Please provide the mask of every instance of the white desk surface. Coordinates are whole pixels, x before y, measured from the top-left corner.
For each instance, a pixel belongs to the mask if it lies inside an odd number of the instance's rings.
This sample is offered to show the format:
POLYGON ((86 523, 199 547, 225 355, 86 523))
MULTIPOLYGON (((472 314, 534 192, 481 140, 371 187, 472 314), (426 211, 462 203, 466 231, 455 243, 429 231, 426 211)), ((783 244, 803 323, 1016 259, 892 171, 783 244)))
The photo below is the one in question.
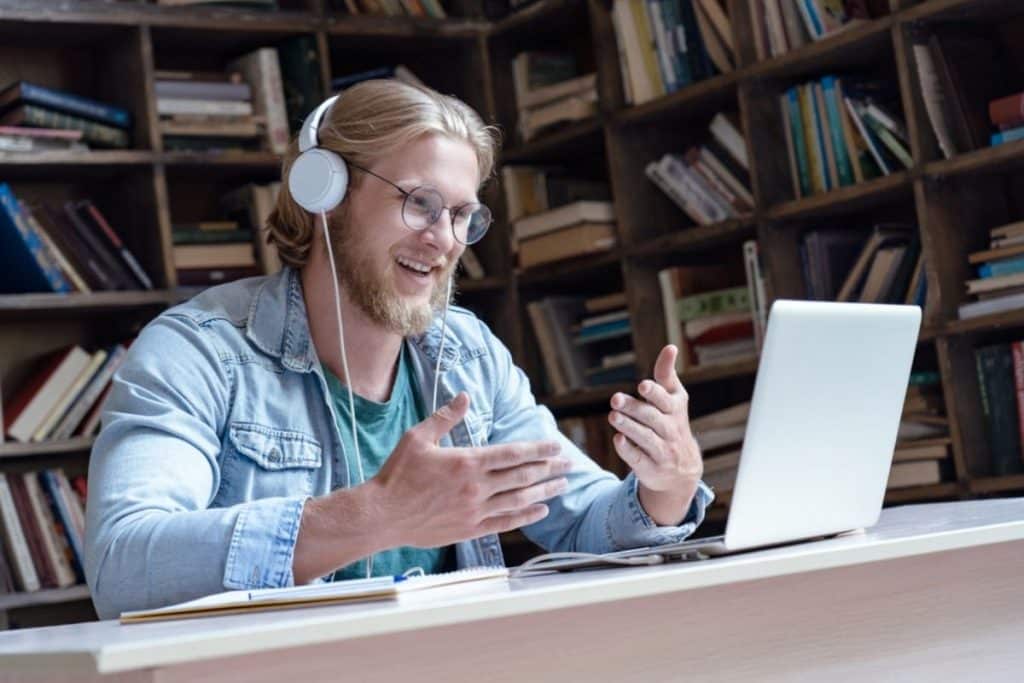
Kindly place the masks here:
POLYGON ((0 633, 0 672, 100 674, 167 666, 202 660, 495 618, 702 588, 713 586, 1024 539, 1024 498, 904 506, 884 510, 879 524, 864 533, 702 561, 647 567, 602 569, 571 573, 536 575, 506 582, 488 582, 472 588, 452 587, 404 595, 400 601, 341 605, 122 626, 115 620, 0 633))

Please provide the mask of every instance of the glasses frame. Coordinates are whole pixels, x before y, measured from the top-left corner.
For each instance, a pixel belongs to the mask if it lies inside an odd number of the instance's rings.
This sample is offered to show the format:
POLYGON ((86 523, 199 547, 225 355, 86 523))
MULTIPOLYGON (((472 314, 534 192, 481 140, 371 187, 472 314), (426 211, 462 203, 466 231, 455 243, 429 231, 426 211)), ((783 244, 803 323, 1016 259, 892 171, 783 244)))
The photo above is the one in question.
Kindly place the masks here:
POLYGON ((458 243, 468 246, 475 244, 482 240, 493 223, 493 212, 484 204, 480 202, 471 202, 455 206, 446 206, 442 204, 438 217, 422 228, 413 228, 405 218, 405 208, 408 201, 418 190, 425 189, 435 192, 444 201, 443 195, 435 188, 425 185, 418 186, 407 191, 392 181, 364 167, 348 162, 348 165, 380 180, 390 185, 396 189, 403 195, 402 214, 403 222, 407 228, 415 232, 420 232, 429 228, 436 224, 446 209, 449 213, 451 230, 454 238, 458 243), (464 241, 458 237, 455 227, 455 217, 463 208, 475 205, 485 208, 490 216, 488 223, 478 238, 471 241, 464 241))

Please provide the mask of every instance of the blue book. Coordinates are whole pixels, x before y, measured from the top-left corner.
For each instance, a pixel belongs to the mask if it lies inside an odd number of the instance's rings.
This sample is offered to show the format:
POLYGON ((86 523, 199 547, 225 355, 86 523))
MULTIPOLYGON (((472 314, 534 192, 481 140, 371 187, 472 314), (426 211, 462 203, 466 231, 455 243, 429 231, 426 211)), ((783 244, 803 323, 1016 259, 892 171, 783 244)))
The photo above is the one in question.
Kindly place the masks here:
POLYGON ((979 278, 987 278, 1001 276, 1024 272, 1024 256, 1014 257, 992 261, 982 264, 978 269, 979 278))
POLYGON ((687 46, 685 30, 677 0, 661 0, 662 15, 666 31, 670 40, 672 52, 672 61, 679 87, 684 87, 694 81, 687 55, 687 46))
POLYGON ((1019 127, 991 134, 990 142, 992 146, 1024 139, 1024 126, 1019 127))
POLYGON ((24 218, 20 204, 7 183, 0 183, 0 251, 4 256, 5 267, 0 270, 0 291, 7 293, 46 292, 68 292, 72 289, 57 266, 51 263, 42 241, 24 218))
POLYGON ((18 101, 59 111, 104 123, 123 129, 131 128, 132 115, 125 109, 77 95, 23 81, 19 81, 7 87, 0 95, 0 107, 6 107, 18 101))
POLYGON ((834 76, 829 75, 822 77, 821 82, 832 144, 838 176, 840 186, 852 185, 855 181, 850 157, 846 145, 841 118, 841 112, 837 97, 836 80, 834 76))

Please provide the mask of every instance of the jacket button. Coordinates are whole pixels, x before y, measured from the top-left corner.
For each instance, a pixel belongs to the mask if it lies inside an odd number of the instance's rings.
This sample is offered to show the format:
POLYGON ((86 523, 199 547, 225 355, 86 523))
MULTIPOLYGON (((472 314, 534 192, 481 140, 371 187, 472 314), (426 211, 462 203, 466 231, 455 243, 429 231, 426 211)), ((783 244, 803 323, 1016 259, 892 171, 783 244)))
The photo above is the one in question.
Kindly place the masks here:
POLYGON ((281 452, 277 447, 273 447, 270 451, 268 455, 269 461, 275 463, 280 462, 281 458, 281 452))

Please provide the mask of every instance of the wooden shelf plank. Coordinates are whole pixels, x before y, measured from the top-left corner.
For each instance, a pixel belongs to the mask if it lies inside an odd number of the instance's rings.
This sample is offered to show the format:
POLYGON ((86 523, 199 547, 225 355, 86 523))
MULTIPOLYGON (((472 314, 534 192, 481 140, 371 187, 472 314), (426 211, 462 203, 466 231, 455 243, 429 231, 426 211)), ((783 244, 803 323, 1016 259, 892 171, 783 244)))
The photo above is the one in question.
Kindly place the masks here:
POLYGON ((716 104, 721 104, 730 99, 735 103, 740 72, 731 72, 691 84, 677 91, 640 105, 628 107, 615 113, 611 119, 617 124, 637 124, 684 113, 690 115, 697 109, 703 108, 716 104))
POLYGON ((887 490, 884 501, 886 505, 890 505, 957 497, 960 489, 956 483, 941 483, 932 485, 910 487, 887 490))
POLYGON ((545 23, 562 14, 577 10, 583 4, 578 0, 543 0, 531 4, 524 8, 513 12, 490 26, 489 34, 496 37, 526 29, 545 23))
POLYGON ((636 388, 635 383, 618 383, 586 388, 564 394, 547 396, 538 398, 538 403, 546 406, 553 411, 571 408, 586 408, 590 407, 610 410, 608 403, 612 395, 617 392, 633 393, 636 388))
POLYGON ((502 163, 518 163, 550 159, 557 155, 561 152, 580 144, 592 137, 599 139, 603 146, 602 123, 597 117, 563 127, 517 147, 510 147, 502 152, 502 163))
POLYGON ((172 167, 192 167, 197 166, 206 167, 210 166, 275 170, 280 168, 283 156, 270 152, 226 150, 222 152, 210 151, 183 151, 165 152, 158 155, 157 160, 172 167))
POLYGON ((341 36, 394 38, 422 37, 463 39, 476 37, 488 29, 489 24, 482 21, 458 18, 438 19, 427 17, 395 17, 364 15, 332 14, 327 17, 327 32, 329 36, 341 36))
POLYGON ((822 40, 812 42, 802 48, 788 52, 780 56, 761 61, 748 67, 741 72, 741 80, 746 81, 755 81, 765 79, 786 78, 806 72, 827 70, 833 65, 847 61, 851 55, 858 53, 872 55, 877 47, 888 45, 890 41, 890 30, 895 20, 894 15, 888 15, 842 31, 822 40))
POLYGON ((319 23, 319 18, 309 12, 283 11, 264 11, 239 7, 196 7, 180 8, 138 3, 133 4, 96 2, 83 0, 63 0, 58 3, 48 3, 44 10, 40 9, 38 0, 0 0, 0 22, 26 21, 47 23, 113 25, 137 26, 141 25, 224 30, 290 32, 300 33, 315 30, 319 23))
POLYGON ((996 173, 1008 170, 1024 167, 1024 141, 1015 141, 958 155, 951 159, 935 161, 925 165, 924 170, 925 174, 932 177, 944 177, 976 173, 996 173))
POLYGON ((88 586, 83 584, 61 589, 45 589, 27 593, 23 592, 4 594, 0 595, 0 611, 43 605, 56 604, 89 599, 90 595, 88 586))
POLYGON ((170 296, 167 290, 141 290, 139 291, 118 291, 66 294, 44 293, 10 294, 0 295, 0 316, 8 316, 27 313, 85 313, 111 309, 166 305, 170 296))
POLYGON ((0 168, 32 166, 62 167, 67 166, 145 165, 154 162, 154 154, 146 150, 92 150, 70 151, 47 150, 38 152, 22 153, 0 152, 0 168))
POLYGON ((975 332, 995 330, 1018 327, 1024 327, 1024 309, 1020 309, 996 314, 962 320, 950 321, 945 326, 945 332, 949 334, 967 334, 975 332))
POLYGON ((684 369, 680 376, 681 382, 688 388, 694 385, 704 383, 756 374, 759 359, 755 357, 750 357, 738 361, 702 366, 684 369))
POLYGON ((922 3, 912 7, 900 13, 899 20, 906 22, 931 21, 965 21, 981 19, 990 16, 1000 17, 1006 16, 1009 11, 1019 10, 1018 0, 927 0, 922 3))
POLYGON ((88 452, 91 448, 95 437, 89 436, 57 441, 49 441, 38 443, 20 443, 14 442, 0 443, 0 459, 28 457, 83 452, 88 452))
POLYGON ((969 489, 972 494, 984 494, 1003 493, 1013 491, 1024 491, 1024 474, 1006 476, 977 478, 973 479, 969 482, 969 489))
POLYGON ((776 205, 766 212, 766 219, 779 221, 822 216, 854 211, 882 203, 906 192, 909 198, 912 189, 912 175, 907 170, 868 181, 776 205))
POLYGON ((755 229, 754 217, 750 215, 715 224, 683 228, 678 232, 666 235, 631 246, 627 250, 627 255, 633 257, 661 256, 670 254, 701 250, 753 236, 755 229))

